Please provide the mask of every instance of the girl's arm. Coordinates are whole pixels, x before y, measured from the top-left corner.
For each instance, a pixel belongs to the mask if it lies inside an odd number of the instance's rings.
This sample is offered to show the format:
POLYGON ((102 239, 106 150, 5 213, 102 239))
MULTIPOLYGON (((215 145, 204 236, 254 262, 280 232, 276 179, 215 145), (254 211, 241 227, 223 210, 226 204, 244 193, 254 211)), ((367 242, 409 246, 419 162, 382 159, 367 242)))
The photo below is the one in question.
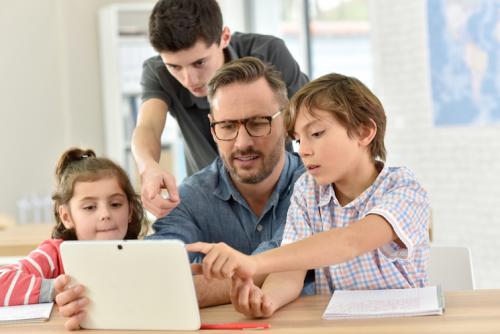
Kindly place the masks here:
POLYGON ((54 291, 53 279, 62 273, 62 268, 59 254, 59 246, 62 240, 56 239, 50 239, 43 242, 38 248, 33 251, 26 257, 22 259, 17 263, 0 267, 0 306, 5 306, 31 304, 46 302, 52 302, 54 291))

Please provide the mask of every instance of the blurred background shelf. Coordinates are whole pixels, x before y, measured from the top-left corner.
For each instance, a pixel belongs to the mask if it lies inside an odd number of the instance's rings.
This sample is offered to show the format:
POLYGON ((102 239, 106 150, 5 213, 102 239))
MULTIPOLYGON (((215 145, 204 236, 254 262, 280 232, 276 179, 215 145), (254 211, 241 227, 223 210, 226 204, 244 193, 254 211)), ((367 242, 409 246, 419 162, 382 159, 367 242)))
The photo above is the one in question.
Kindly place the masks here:
MULTIPOLYGON (((113 4, 102 8, 99 12, 99 22, 101 73, 103 86, 103 104, 105 124, 105 143, 106 155, 119 163, 126 169, 135 187, 139 189, 140 181, 132 154, 131 147, 131 136, 135 127, 141 102, 141 89, 140 82, 143 62, 148 58, 157 54, 149 43, 147 33, 148 18, 154 4, 137 3, 139 4, 113 4)), ((176 121, 169 116, 162 137, 162 151, 160 165, 166 170, 175 176, 179 184, 186 176, 183 144, 176 121)))

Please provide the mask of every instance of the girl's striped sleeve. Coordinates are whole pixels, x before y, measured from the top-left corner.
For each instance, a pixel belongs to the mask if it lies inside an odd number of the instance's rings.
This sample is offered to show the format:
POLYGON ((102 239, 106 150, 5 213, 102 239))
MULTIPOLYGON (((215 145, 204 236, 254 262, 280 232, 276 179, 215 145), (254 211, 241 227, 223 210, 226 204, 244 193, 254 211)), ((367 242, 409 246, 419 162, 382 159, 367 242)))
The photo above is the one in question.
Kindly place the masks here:
POLYGON ((53 280, 58 276, 64 272, 61 261, 59 247, 63 240, 57 239, 49 239, 40 244, 38 248, 33 251, 26 257, 22 259, 17 263, 7 265, 0 267, 0 306, 7 306, 51 302, 53 299, 53 280))

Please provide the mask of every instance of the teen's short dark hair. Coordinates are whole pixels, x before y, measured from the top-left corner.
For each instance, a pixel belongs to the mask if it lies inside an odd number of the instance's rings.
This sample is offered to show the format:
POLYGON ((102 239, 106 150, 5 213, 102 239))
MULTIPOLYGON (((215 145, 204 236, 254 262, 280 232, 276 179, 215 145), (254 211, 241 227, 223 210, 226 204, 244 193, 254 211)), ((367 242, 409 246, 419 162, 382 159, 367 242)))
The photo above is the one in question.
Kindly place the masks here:
POLYGON ((149 23, 149 40, 154 49, 159 52, 165 51, 174 52, 192 47, 199 39, 203 40, 208 47, 215 43, 219 45, 221 38, 223 27, 222 13, 216 0, 160 0, 155 5, 150 16, 149 23))

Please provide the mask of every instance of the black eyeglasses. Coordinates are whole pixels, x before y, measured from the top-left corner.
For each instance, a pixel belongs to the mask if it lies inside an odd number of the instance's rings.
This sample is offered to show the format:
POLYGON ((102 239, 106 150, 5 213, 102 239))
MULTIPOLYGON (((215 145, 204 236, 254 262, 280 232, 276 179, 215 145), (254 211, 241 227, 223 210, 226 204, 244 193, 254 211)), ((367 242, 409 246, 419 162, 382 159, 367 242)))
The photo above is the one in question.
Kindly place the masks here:
POLYGON ((269 135, 271 132, 272 127, 271 126, 272 121, 281 114, 281 110, 270 116, 260 116, 237 120, 229 120, 216 122, 212 122, 210 125, 214 131, 216 137, 220 140, 227 141, 234 140, 238 136, 240 125, 244 125, 245 128, 248 134, 253 137, 261 137, 269 135))

